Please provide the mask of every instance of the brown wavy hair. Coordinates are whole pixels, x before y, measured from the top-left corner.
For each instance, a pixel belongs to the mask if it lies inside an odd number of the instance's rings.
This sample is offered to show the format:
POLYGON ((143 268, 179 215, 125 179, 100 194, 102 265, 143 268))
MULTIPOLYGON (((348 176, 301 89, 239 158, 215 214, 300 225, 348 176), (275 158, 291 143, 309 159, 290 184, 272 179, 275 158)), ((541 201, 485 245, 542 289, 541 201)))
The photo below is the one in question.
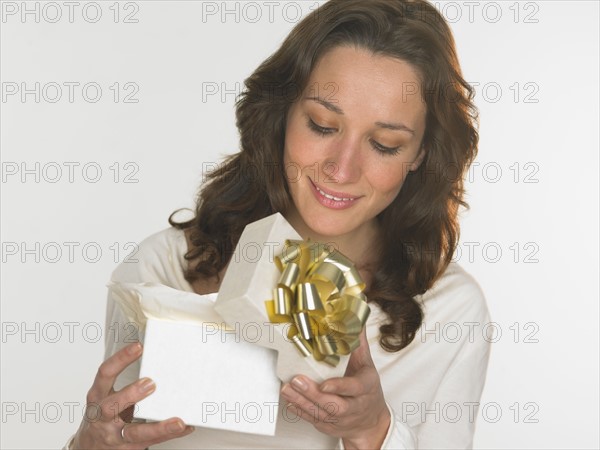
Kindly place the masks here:
POLYGON ((219 168, 208 175, 199 192, 194 219, 178 224, 170 216, 169 223, 180 229, 190 229, 191 248, 185 256, 187 260, 198 262, 185 273, 190 283, 202 277, 216 277, 229 261, 245 225, 276 212, 285 212, 291 203, 283 163, 286 118, 289 108, 306 87, 310 75, 318 60, 329 50, 338 46, 350 46, 409 62, 419 75, 420 94, 427 106, 426 127, 422 143, 426 153, 421 166, 408 175, 398 196, 378 217, 382 231, 382 250, 368 293, 369 301, 376 302, 390 319, 380 327, 380 344, 386 351, 399 351, 412 341, 423 320, 421 307, 414 297, 427 291, 450 263, 459 238, 458 209, 465 206, 463 178, 476 153, 479 139, 477 130, 478 114, 473 102, 474 91, 462 76, 451 31, 439 12, 425 0, 331 0, 299 22, 275 53, 263 62, 245 82, 245 88, 236 102, 236 118, 241 140, 241 152, 227 158, 219 168))

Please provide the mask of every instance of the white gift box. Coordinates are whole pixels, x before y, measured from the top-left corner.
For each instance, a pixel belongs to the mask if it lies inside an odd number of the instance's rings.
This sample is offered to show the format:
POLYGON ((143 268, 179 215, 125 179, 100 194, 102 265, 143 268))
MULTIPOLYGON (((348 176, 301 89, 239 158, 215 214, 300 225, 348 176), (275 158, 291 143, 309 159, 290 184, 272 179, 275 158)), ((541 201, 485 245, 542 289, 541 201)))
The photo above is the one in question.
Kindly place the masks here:
POLYGON ((272 298, 272 292, 277 283, 280 273, 275 264, 274 258, 281 253, 286 240, 301 240, 302 238, 281 214, 277 213, 247 225, 241 236, 221 284, 215 306, 216 311, 224 318, 227 324, 242 331, 256 328, 261 331, 253 334, 255 344, 278 351, 276 374, 284 382, 288 382, 297 374, 306 375, 317 382, 321 382, 328 378, 343 376, 349 359, 347 355, 341 356, 338 364, 334 367, 310 357, 304 357, 287 336, 288 324, 273 324, 269 320, 264 301, 272 298))
POLYGON ((216 294, 202 295, 176 290, 166 286, 148 283, 138 284, 115 283, 109 286, 114 297, 130 320, 139 324, 144 333, 144 350, 141 363, 140 378, 148 377, 156 382, 156 391, 136 404, 135 417, 153 420, 161 420, 176 416, 181 418, 186 424, 205 427, 264 435, 275 435, 280 383, 275 374, 276 353, 272 350, 245 342, 244 332, 226 327, 224 321, 214 310, 216 294))

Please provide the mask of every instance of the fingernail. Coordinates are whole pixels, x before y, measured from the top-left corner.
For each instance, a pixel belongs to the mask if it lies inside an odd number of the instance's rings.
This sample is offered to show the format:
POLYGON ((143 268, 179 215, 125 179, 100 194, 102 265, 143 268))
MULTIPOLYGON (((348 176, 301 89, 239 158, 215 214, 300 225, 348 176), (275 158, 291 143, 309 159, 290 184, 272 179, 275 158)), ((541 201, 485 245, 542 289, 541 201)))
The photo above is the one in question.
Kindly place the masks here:
POLYGON ((133 345, 130 346, 127 351, 129 353, 127 354, 133 355, 137 354, 141 352, 141 344, 138 342, 133 345))
POLYGON ((284 385, 281 390, 281 394, 285 397, 291 397, 292 391, 290 386, 288 385, 290 384, 284 384, 284 385))
POLYGON ((195 427, 193 426, 186 426, 186 432, 191 432, 195 431, 195 427))
POLYGON ((299 389, 303 391, 307 390, 308 387, 305 381, 298 377, 296 377, 292 379, 292 384, 299 389))
POLYGON ((178 421, 168 424, 167 428, 169 432, 174 433, 178 433, 184 430, 185 426, 184 425, 181 421, 178 421))
POLYGON ((331 385, 330 384, 326 384, 322 386, 321 386, 320 390, 322 391, 320 392, 328 393, 333 391, 333 389, 331 385))
POLYGON ((138 386, 139 390, 143 393, 149 393, 154 391, 156 387, 155 383, 149 378, 145 378, 141 379, 138 386))

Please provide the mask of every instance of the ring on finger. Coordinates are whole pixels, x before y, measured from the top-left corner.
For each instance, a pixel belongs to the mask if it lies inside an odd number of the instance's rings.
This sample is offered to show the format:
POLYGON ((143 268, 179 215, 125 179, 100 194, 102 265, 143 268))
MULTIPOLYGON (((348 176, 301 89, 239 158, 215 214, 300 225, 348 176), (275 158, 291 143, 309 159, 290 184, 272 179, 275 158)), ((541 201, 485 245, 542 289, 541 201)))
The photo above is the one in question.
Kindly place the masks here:
POLYGON ((122 440, 126 442, 125 433, 125 429, 128 424, 126 422, 121 429, 120 433, 122 440))

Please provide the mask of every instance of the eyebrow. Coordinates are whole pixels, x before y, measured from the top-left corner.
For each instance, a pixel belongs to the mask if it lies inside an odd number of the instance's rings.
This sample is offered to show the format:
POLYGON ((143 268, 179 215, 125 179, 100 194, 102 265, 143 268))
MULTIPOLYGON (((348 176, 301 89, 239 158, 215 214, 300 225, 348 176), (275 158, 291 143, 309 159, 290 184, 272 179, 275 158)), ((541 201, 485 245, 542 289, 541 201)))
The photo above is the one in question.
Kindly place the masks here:
MULTIPOLYGON (((411 133, 413 136, 416 132, 402 123, 387 123, 378 121, 374 124, 382 128, 399 131, 405 131, 411 133)), ((332 103, 318 97, 305 97, 304 100, 311 100, 316 102, 320 104, 329 110, 340 115, 344 115, 344 112, 339 107, 332 103)))
POLYGON ((413 135, 415 134, 415 131, 413 130, 401 123, 388 123, 376 122, 375 124, 378 126, 382 128, 401 131, 405 131, 408 132, 413 135))

